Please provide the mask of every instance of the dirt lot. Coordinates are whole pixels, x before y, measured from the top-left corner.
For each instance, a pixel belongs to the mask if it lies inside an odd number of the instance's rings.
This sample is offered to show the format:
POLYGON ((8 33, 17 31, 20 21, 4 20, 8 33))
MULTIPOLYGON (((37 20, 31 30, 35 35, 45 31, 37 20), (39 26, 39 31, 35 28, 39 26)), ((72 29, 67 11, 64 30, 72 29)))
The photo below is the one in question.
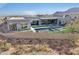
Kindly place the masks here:
MULTIPOLYGON (((79 38, 79 34, 75 34, 77 33, 73 34, 69 33, 70 34, 66 33, 68 34, 61 34, 57 33, 59 34, 55 34, 44 32, 39 33, 27 32, 17 32, 13 33, 9 33, 3 34, 0 36, 0 40, 7 40, 7 42, 12 44, 12 46, 14 46, 16 51, 13 53, 16 54, 18 52, 20 54, 24 53, 22 54, 29 54, 26 52, 24 52, 28 49, 24 48, 28 46, 26 45, 32 45, 32 48, 28 48, 34 50, 32 52, 36 51, 37 49, 37 48, 34 47, 38 45, 38 49, 39 49, 41 44, 41 46, 48 45, 49 47, 50 48, 52 49, 52 50, 57 52, 57 54, 63 54, 61 55, 65 54, 69 55, 70 54, 75 54, 70 51, 70 50, 74 51, 72 50, 76 48, 77 47, 73 45, 75 44, 71 41, 74 40, 72 39, 79 38), (19 46, 19 47, 16 46, 20 45, 19 46), (20 49, 20 50, 16 50, 19 49, 20 49), (22 52, 19 51, 21 50, 22 52)), ((35 53, 32 54, 42 54, 37 52, 35 53)), ((44 50, 48 49, 48 46, 47 48, 44 50)), ((2 53, 5 54, 5 53, 6 52, 2 53)), ((46 55, 48 52, 46 53, 45 51, 46 55)))
POLYGON ((9 33, 3 34, 7 37, 12 38, 12 37, 17 38, 35 38, 46 39, 44 38, 48 39, 46 38, 51 39, 53 38, 54 39, 64 39, 62 38, 69 39, 70 38, 71 40, 74 36, 78 36, 79 34, 73 34, 69 33, 63 34, 59 33, 55 33, 43 32, 38 33, 28 32, 12 32, 14 33, 9 33))
POLYGON ((72 42, 68 40, 64 39, 50 39, 46 38, 48 39, 43 38, 39 39, 41 38, 31 38, 33 37, 29 38, 15 38, 13 37, 7 38, 3 36, 0 36, 1 43, 0 44, 3 44, 0 46, 0 50, 2 55, 13 54, 27 54, 25 55, 30 54, 36 54, 34 55, 39 54, 46 54, 44 55, 49 54, 47 55, 51 54, 55 54, 53 55, 57 54, 61 54, 64 53, 64 55, 66 50, 66 54, 72 54, 70 53, 72 52, 68 53, 71 47, 72 48, 73 47, 72 42), (29 53, 28 50, 27 49, 29 49, 29 53), (63 51, 63 52, 60 51, 64 50, 63 51), (19 48, 18 46, 19 44, 19 48), (28 45, 30 46, 27 46, 28 45))

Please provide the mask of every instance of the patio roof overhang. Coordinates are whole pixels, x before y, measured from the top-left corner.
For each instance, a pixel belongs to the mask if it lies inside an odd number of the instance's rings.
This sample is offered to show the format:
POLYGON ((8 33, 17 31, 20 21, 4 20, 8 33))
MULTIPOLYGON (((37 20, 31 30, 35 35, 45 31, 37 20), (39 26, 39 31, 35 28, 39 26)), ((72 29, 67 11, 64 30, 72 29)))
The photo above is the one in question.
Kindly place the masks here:
POLYGON ((59 19, 56 17, 48 17, 50 18, 46 17, 48 18, 39 18, 42 20, 47 20, 48 19, 52 20, 59 19))
POLYGON ((31 20, 41 20, 38 18, 34 19, 31 20))

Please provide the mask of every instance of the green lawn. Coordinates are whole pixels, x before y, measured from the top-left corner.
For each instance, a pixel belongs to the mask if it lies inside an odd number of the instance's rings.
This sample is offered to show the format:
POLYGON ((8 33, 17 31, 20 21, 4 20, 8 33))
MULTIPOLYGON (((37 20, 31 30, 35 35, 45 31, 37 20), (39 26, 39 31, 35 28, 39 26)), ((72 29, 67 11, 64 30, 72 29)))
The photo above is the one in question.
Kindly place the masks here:
POLYGON ((49 33, 54 33, 52 34, 57 33, 70 33, 74 32, 74 29, 68 27, 64 27, 65 30, 59 31, 61 30, 49 31, 49 33))

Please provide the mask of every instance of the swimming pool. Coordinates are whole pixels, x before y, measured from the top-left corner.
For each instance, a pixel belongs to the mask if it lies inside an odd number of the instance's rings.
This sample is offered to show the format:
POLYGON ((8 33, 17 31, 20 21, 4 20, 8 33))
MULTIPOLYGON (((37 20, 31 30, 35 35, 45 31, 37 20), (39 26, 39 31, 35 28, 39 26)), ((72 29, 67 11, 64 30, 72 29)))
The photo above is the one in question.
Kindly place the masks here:
POLYGON ((66 30, 62 27, 63 28, 53 28, 47 27, 49 28, 35 28, 36 31, 50 31, 54 32, 57 31, 55 32, 66 30))

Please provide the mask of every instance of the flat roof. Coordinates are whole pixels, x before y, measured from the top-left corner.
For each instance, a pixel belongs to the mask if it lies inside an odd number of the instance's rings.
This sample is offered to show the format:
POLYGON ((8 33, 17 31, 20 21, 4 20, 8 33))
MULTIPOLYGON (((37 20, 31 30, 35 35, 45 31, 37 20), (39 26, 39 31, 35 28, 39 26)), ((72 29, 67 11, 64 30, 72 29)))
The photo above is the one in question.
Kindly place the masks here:
POLYGON ((40 17, 41 20, 48 19, 58 19, 60 17, 40 17))
POLYGON ((11 17, 6 20, 43 20, 52 19, 50 20, 54 19, 58 19, 60 17, 11 17))
POLYGON ((25 20, 25 18, 23 17, 12 17, 10 18, 6 19, 8 20, 25 20))

